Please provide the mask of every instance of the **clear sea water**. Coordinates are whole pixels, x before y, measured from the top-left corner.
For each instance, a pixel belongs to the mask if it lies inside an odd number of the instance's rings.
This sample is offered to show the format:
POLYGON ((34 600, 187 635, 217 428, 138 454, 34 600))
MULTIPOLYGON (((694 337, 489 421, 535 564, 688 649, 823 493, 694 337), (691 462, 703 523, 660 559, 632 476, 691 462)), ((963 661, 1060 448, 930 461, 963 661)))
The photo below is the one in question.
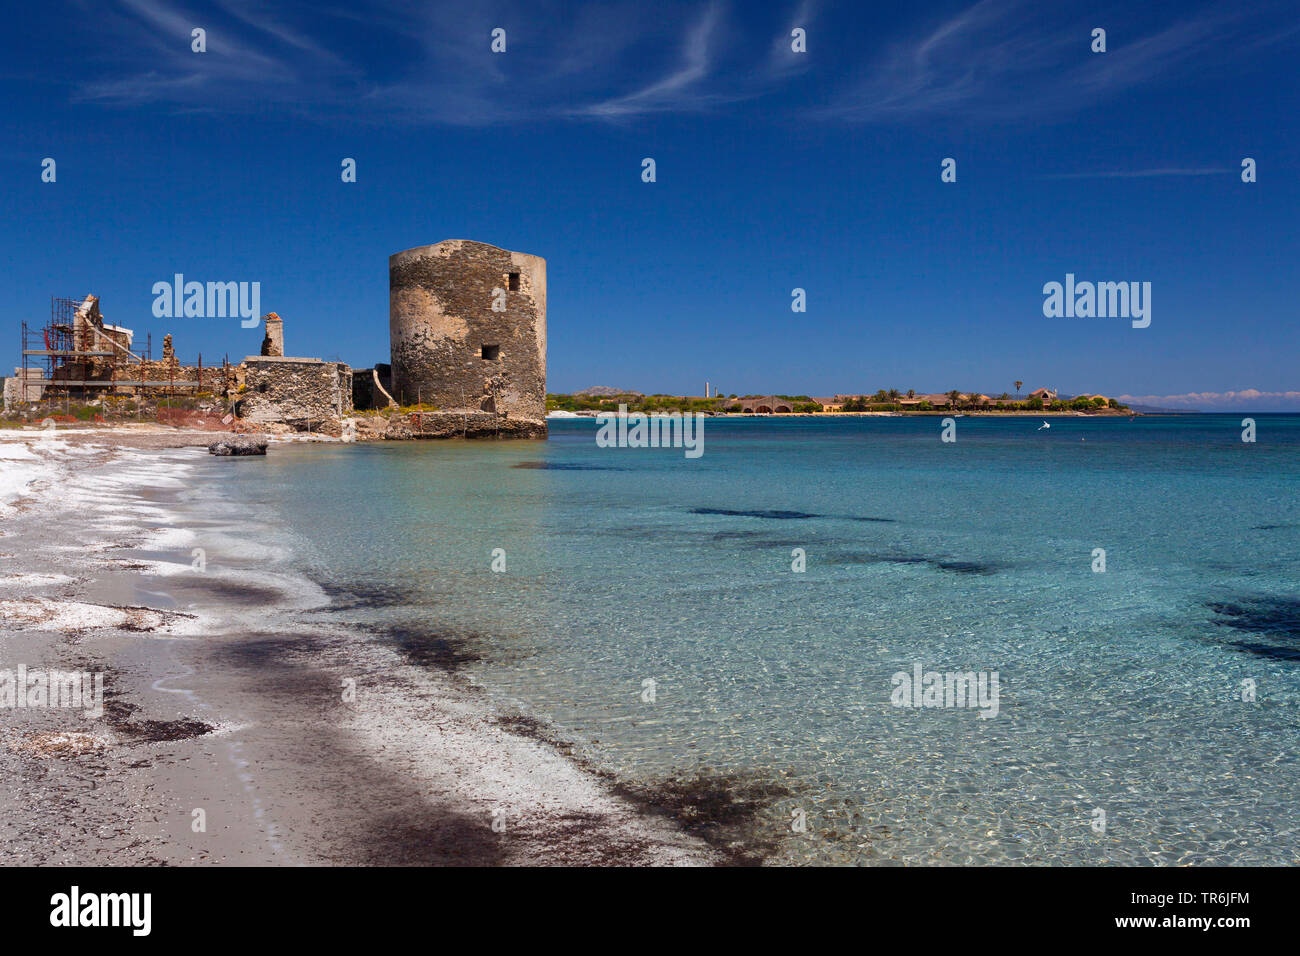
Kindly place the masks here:
POLYGON ((941 443, 938 418, 707 420, 703 458, 687 460, 680 449, 597 448, 594 421, 552 421, 549 441, 276 446, 266 461, 222 462, 225 492, 274 509, 296 566, 341 595, 338 617, 375 628, 462 643, 476 655, 463 672, 503 705, 543 719, 595 764, 644 787, 695 777, 785 788, 751 822, 779 863, 1300 864, 1295 798, 1300 776, 1300 416, 1257 415, 1258 442, 1243 443, 1238 415, 1085 419, 959 418, 956 443, 941 443), (970 710, 893 707, 891 675, 920 663, 927 671, 998 671, 1001 711, 989 720, 970 710), (795 548, 806 552, 806 572, 791 571, 795 548), (490 570, 496 548, 505 549, 505 573, 490 570), (1095 548, 1105 549, 1106 571, 1093 572, 1095 548), (655 681, 655 702, 643 701, 644 681, 655 681), (1254 681, 1256 700, 1243 701, 1244 681, 1254 681))

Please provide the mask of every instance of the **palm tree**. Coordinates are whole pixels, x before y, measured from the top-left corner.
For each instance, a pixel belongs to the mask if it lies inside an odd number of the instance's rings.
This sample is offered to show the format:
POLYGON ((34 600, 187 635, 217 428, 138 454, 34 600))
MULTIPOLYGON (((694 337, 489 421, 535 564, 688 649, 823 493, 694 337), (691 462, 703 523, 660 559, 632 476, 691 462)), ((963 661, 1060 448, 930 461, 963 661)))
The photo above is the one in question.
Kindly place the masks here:
POLYGON ((957 390, 952 390, 946 394, 952 408, 958 408, 963 394, 957 390))
POLYGON ((901 398, 901 394, 899 390, 895 388, 891 388, 888 392, 888 397, 891 402, 897 402, 901 398))
POLYGON ((910 399, 915 398, 915 390, 910 388, 907 392, 907 397, 910 399))
POLYGON ((1023 384, 1023 381, 1015 381, 1014 384, 1017 390, 1017 398, 1018 398, 1020 390, 1023 384))

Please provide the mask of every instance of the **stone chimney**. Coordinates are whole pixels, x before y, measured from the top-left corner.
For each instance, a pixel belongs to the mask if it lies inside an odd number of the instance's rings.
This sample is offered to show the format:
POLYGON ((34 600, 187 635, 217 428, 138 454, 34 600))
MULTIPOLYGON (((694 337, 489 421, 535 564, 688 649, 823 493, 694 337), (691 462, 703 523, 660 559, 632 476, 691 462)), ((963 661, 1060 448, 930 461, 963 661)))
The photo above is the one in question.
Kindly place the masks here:
POLYGON ((283 320, 275 312, 265 315, 266 330, 261 349, 261 355, 265 356, 284 357, 283 320))

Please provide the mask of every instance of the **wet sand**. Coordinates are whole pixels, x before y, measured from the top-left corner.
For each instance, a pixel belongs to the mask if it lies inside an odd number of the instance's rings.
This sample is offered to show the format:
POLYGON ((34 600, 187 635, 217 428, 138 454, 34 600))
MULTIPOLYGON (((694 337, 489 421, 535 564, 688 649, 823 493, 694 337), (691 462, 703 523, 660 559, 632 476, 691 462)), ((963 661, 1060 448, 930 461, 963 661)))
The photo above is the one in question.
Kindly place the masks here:
MULTIPOLYGON (((195 502, 182 502, 189 471, 213 467, 204 449, 212 433, 146 428, 61 430, 52 440, 31 432, 0 432, 0 448, 27 447, 0 464, 22 463, 25 495, 0 502, 0 668, 71 669, 104 674, 104 712, 94 719, 69 708, 0 709, 0 846, 11 864, 222 865, 707 865, 728 860, 645 799, 565 757, 563 747, 525 719, 497 712, 481 694, 454 674, 342 626, 318 623, 331 598, 306 579, 257 572, 255 557, 244 566, 192 568, 189 545, 203 516, 195 502)), ((224 460, 226 468, 256 464, 224 460)))

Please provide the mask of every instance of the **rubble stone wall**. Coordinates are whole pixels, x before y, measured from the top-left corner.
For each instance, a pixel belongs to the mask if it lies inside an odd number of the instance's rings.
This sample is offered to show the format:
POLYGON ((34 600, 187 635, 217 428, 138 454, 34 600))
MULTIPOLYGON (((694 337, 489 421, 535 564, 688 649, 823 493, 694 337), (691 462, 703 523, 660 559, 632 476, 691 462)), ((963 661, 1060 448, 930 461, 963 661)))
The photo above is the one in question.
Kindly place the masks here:
POLYGON ((340 419, 352 411, 352 371, 346 364, 316 359, 249 356, 243 364, 243 385, 235 397, 235 415, 254 424, 283 423, 298 430, 336 430, 340 419))
MULTIPOLYGON (((117 378, 134 380, 139 379, 150 382, 200 382, 198 387, 179 387, 175 389, 177 395, 193 395, 200 391, 221 396, 228 386, 234 386, 234 375, 226 376, 222 367, 205 365, 201 369, 196 365, 182 365, 173 361, 155 360, 141 363, 120 364, 117 370, 117 378)), ((155 394, 159 390, 151 388, 148 394, 155 394)))

